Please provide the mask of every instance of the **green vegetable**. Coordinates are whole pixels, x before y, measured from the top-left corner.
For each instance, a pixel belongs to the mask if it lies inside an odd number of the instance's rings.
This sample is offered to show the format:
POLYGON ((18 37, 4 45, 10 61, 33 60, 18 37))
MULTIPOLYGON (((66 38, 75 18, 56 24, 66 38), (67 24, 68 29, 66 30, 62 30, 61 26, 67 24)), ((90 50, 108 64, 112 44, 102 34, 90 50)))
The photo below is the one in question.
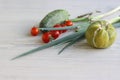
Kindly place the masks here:
POLYGON ((92 47, 99 48, 106 48, 112 45, 114 42, 116 38, 117 33, 115 29, 112 24, 107 22, 107 21, 102 20, 100 21, 96 21, 91 24, 88 28, 85 35, 86 35, 86 37, 88 44, 92 46, 92 47))
MULTIPOLYGON (((11 59, 13 60, 27 55, 30 54, 34 53, 34 52, 42 50, 53 46, 56 45, 63 43, 67 43, 65 42, 69 43, 58 53, 61 53, 64 49, 68 47, 79 40, 83 39, 83 38, 85 34, 85 32, 90 24, 91 24, 90 21, 93 20, 97 20, 104 17, 114 13, 119 10, 120 10, 120 7, 117 8, 107 13, 97 16, 96 15, 94 19, 94 17, 84 18, 83 17, 78 19, 78 18, 72 20, 74 21, 78 22, 76 21, 81 20, 80 25, 79 23, 80 27, 81 28, 77 31, 79 32, 74 32, 74 33, 59 39, 51 42, 47 44, 40 47, 36 48, 24 53, 13 58, 11 59)), ((120 16, 119 18, 112 20, 111 23, 115 23, 120 21, 120 16)), ((117 27, 115 28, 120 27, 118 23, 117 24, 115 27, 117 27)), ((73 29, 73 26, 71 26, 71 29, 73 29)), ((46 26, 46 28, 45 31, 47 28, 46 26)), ((61 30, 63 30, 62 28, 61 30)))
POLYGON ((41 28, 53 27, 55 24, 62 23, 64 21, 69 19, 70 13, 69 15, 68 11, 61 9, 57 9, 59 10, 55 10, 47 14, 41 21, 39 25, 40 29, 41 28))

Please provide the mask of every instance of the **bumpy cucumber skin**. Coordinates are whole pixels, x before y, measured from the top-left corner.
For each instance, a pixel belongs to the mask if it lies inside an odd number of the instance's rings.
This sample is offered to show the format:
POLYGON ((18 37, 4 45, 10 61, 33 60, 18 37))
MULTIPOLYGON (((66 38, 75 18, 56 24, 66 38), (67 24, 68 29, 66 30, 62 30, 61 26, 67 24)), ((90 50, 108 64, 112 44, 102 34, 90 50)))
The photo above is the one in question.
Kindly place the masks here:
POLYGON ((69 14, 66 10, 60 9, 56 10, 55 10, 47 14, 41 21, 39 25, 39 27, 45 27, 43 28, 48 27, 52 27, 56 24, 61 23, 66 20, 68 20, 70 15, 69 14))

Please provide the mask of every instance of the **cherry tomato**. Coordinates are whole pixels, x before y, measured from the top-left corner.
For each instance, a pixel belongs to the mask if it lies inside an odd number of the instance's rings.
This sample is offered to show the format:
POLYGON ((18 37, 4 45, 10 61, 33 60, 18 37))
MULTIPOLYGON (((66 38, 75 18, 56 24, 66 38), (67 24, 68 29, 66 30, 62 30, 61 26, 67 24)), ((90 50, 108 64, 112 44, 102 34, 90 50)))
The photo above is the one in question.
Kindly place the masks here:
MULTIPOLYGON (((66 24, 61 24, 61 27, 66 27, 66 24)), ((62 33, 64 33, 68 30, 62 30, 62 33)))
POLYGON ((60 36, 60 32, 57 30, 52 30, 54 31, 50 31, 51 35, 54 39, 56 39, 60 36))
POLYGON ((73 24, 74 23, 70 20, 66 20, 68 21, 65 21, 65 24, 68 26, 72 26, 73 24))
MULTIPOLYGON (((62 26, 59 24, 57 24, 52 27, 56 28, 60 28, 62 26)), ((62 31, 60 30, 58 30, 61 35, 62 31)))
POLYGON ((42 40, 45 44, 46 43, 50 42, 51 36, 50 32, 46 32, 45 33, 44 32, 42 36, 42 40))
POLYGON ((62 26, 59 24, 57 24, 52 27, 58 28, 62 26))
POLYGON ((32 37, 33 36, 37 36, 39 33, 39 29, 36 27, 32 27, 31 32, 32 37))

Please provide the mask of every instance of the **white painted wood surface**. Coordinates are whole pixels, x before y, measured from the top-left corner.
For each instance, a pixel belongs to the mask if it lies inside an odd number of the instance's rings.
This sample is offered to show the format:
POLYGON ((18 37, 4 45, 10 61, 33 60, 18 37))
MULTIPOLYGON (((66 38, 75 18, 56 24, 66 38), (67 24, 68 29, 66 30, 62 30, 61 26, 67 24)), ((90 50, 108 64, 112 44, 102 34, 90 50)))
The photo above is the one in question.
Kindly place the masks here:
MULTIPOLYGON (((82 41, 75 44, 66 50, 60 55, 57 55, 57 52, 64 46, 58 46, 50 48, 45 50, 39 51, 35 53, 13 61, 10 61, 10 59, 22 53, 37 47, 43 45, 41 41, 40 36, 36 37, 32 37, 28 34, 30 30, 33 25, 38 25, 38 24, 43 17, 49 12, 56 9, 64 9, 68 10, 71 15, 71 19, 79 15, 84 13, 93 11, 98 10, 102 11, 103 13, 108 11, 118 6, 120 6, 120 0, 0 0, 0 80, 120 80, 120 48, 120 29, 117 29, 117 38, 114 44, 110 47, 106 49, 94 49, 88 46, 85 40, 82 41)), ((110 18, 112 18, 119 14, 120 13, 117 13, 110 18)))

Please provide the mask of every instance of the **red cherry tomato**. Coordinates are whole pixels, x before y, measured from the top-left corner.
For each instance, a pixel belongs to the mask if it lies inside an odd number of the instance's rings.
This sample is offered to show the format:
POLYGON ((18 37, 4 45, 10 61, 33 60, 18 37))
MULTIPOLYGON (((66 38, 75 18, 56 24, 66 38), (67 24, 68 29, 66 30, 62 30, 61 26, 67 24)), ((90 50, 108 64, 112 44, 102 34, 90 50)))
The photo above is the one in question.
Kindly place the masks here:
POLYGON ((39 33, 39 29, 36 27, 32 27, 31 32, 32 37, 33 36, 37 36, 39 33))
POLYGON ((54 31, 50 31, 51 35, 54 39, 56 39, 60 36, 60 32, 57 30, 52 30, 54 31))
POLYGON ((50 42, 51 36, 50 32, 46 32, 45 33, 44 32, 42 36, 42 40, 45 44, 46 43, 50 42))
POLYGON ((59 24, 57 24, 52 27, 57 28, 61 27, 61 25, 59 24))
POLYGON ((74 23, 70 20, 66 20, 68 21, 65 21, 65 24, 68 26, 72 26, 73 24, 74 23))
MULTIPOLYGON (((66 24, 61 24, 61 27, 66 27, 66 24)), ((62 33, 64 33, 68 30, 62 30, 62 33)))
MULTIPOLYGON (((57 24, 52 27, 56 28, 60 28, 62 26, 59 24, 57 24)), ((58 30, 61 35, 62 31, 60 30, 58 30)))

